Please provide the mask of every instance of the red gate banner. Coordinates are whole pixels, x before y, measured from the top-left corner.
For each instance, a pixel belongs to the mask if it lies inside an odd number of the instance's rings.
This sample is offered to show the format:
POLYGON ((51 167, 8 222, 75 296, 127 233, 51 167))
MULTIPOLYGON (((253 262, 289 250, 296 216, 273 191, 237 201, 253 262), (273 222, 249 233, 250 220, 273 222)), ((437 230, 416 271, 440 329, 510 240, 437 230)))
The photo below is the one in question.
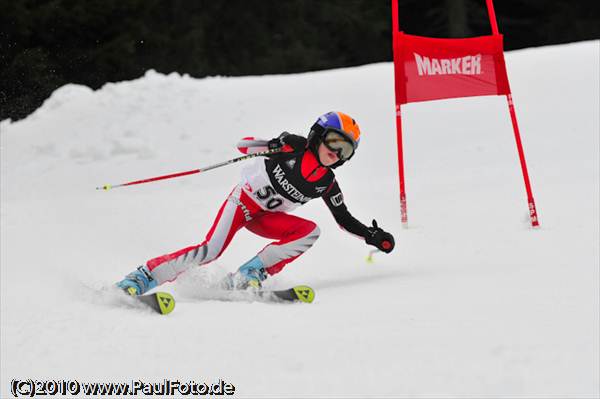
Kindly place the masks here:
POLYGON ((510 93, 503 52, 503 35, 497 35, 458 39, 430 38, 410 35, 395 31, 397 36, 393 44, 397 47, 394 52, 398 64, 396 82, 400 104, 424 101, 472 96, 505 95, 510 93))

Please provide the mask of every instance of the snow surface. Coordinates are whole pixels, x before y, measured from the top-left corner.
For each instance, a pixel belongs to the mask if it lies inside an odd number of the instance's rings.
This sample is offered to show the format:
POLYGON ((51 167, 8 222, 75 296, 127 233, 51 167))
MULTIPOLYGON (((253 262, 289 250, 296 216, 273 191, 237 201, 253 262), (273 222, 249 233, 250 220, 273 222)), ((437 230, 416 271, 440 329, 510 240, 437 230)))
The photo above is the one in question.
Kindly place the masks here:
POLYGON ((542 228, 530 229, 523 183, 505 97, 485 97, 415 104, 404 107, 409 229, 402 229, 399 214, 392 65, 384 63, 353 68, 283 76, 199 79, 150 71, 138 80, 108 84, 96 91, 80 85, 67 85, 55 91, 42 107, 22 122, 1 121, 1 398, 9 397, 12 378, 75 379, 82 381, 160 381, 164 378, 213 382, 221 378, 235 385, 239 397, 567 397, 588 398, 600 396, 599 361, 599 180, 599 41, 508 52, 507 65, 542 228), (270 138, 285 130, 305 134, 318 115, 338 109, 356 117, 364 133, 356 158, 336 172, 350 211, 366 224, 374 218, 396 236, 397 248, 391 255, 376 254, 374 264, 364 262, 370 247, 339 229, 319 199, 295 212, 318 222, 323 234, 314 247, 267 284, 281 289, 301 282, 316 288, 316 300, 312 305, 213 300, 205 285, 253 256, 267 242, 242 230, 222 258, 206 267, 196 268, 163 288, 179 300, 175 311, 165 318, 136 308, 106 292, 106 288, 147 259, 201 242, 218 208, 239 177, 240 164, 199 175, 105 192, 94 187, 206 166, 238 155, 234 144, 247 134, 270 138))

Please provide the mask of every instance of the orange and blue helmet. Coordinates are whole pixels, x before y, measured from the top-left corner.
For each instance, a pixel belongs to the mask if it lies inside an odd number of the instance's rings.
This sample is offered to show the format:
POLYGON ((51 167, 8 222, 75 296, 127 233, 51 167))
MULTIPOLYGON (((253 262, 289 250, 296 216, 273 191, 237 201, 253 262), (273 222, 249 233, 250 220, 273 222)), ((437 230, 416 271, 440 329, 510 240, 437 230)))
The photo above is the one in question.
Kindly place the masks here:
POLYGON ((308 138, 308 147, 317 155, 319 146, 322 142, 329 147, 328 143, 336 143, 331 145, 336 147, 331 149, 337 152, 340 159, 333 167, 339 166, 352 157, 359 145, 361 132, 359 127, 355 120, 348 115, 341 112, 329 112, 320 116, 311 128, 308 138), (339 143, 340 140, 327 140, 326 137, 335 136, 342 139, 343 143, 339 143))

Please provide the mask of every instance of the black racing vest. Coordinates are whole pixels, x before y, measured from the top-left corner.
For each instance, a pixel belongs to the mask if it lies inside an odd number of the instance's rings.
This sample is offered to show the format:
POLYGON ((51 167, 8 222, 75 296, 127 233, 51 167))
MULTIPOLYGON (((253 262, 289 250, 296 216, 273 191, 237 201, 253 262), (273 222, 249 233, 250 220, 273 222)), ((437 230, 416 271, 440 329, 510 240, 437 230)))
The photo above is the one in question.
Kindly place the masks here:
POLYGON ((322 177, 315 181, 308 181, 302 174, 302 163, 305 163, 304 167, 305 171, 310 171, 308 178, 318 172, 318 169, 323 168, 318 162, 313 154, 303 151, 292 153, 280 153, 273 155, 265 160, 266 168, 271 184, 278 194, 293 202, 304 204, 312 199, 322 197, 325 192, 329 189, 335 178, 334 174, 329 168, 322 177))

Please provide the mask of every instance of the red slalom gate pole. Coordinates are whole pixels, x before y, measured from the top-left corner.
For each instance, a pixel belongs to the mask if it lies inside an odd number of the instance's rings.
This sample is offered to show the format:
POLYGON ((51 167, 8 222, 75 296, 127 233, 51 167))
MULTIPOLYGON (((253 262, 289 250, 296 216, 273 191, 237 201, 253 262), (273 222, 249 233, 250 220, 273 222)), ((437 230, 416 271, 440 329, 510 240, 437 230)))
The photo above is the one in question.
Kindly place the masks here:
POLYGON ((407 204, 405 186, 404 166, 403 157, 402 127, 401 108, 400 104, 397 104, 396 109, 397 142, 398 159, 399 175, 400 199, 401 213, 401 222, 403 227, 407 227, 408 223, 407 216, 407 204))
POLYGON ((271 150, 259 152, 235 158, 209 166, 202 168, 181 172, 149 178, 113 185, 105 185, 100 187, 96 187, 96 190, 108 190, 115 188, 135 185, 173 178, 195 174, 204 172, 224 166, 256 157, 277 153, 283 151, 280 149, 275 150, 271 150))
MULTIPOLYGON (((531 224, 534 228, 539 227, 539 221, 527 168, 524 152, 520 135, 514 104, 511 92, 509 87, 509 92, 506 96, 508 105, 520 162, 526 190, 528 202, 531 224)), ((493 0, 486 0, 486 3, 491 27, 493 35, 498 35, 499 33, 496 16, 493 4, 493 0)))
POLYGON ((496 16, 493 4, 493 0, 486 0, 487 10, 488 8, 488 14, 493 35, 498 35, 499 33, 496 16))
MULTIPOLYGON (((404 166, 403 155, 402 124, 401 111, 401 104, 402 102, 400 92, 404 89, 400 89, 398 79, 402 79, 401 75, 401 61, 399 58, 397 43, 399 31, 399 15, 398 0, 392 0, 392 22, 394 75, 395 83, 396 115, 397 151, 398 159, 399 181, 400 198, 401 218, 401 222, 404 228, 408 226, 407 211, 407 204, 405 186, 404 166)), ((405 83, 401 82, 402 86, 405 83)))
POLYGON ((526 162, 523 148, 516 116, 515 109, 511 93, 506 96, 512 123, 517 147, 527 195, 531 223, 532 227, 539 227, 539 221, 536 208, 529 177, 526 162))

